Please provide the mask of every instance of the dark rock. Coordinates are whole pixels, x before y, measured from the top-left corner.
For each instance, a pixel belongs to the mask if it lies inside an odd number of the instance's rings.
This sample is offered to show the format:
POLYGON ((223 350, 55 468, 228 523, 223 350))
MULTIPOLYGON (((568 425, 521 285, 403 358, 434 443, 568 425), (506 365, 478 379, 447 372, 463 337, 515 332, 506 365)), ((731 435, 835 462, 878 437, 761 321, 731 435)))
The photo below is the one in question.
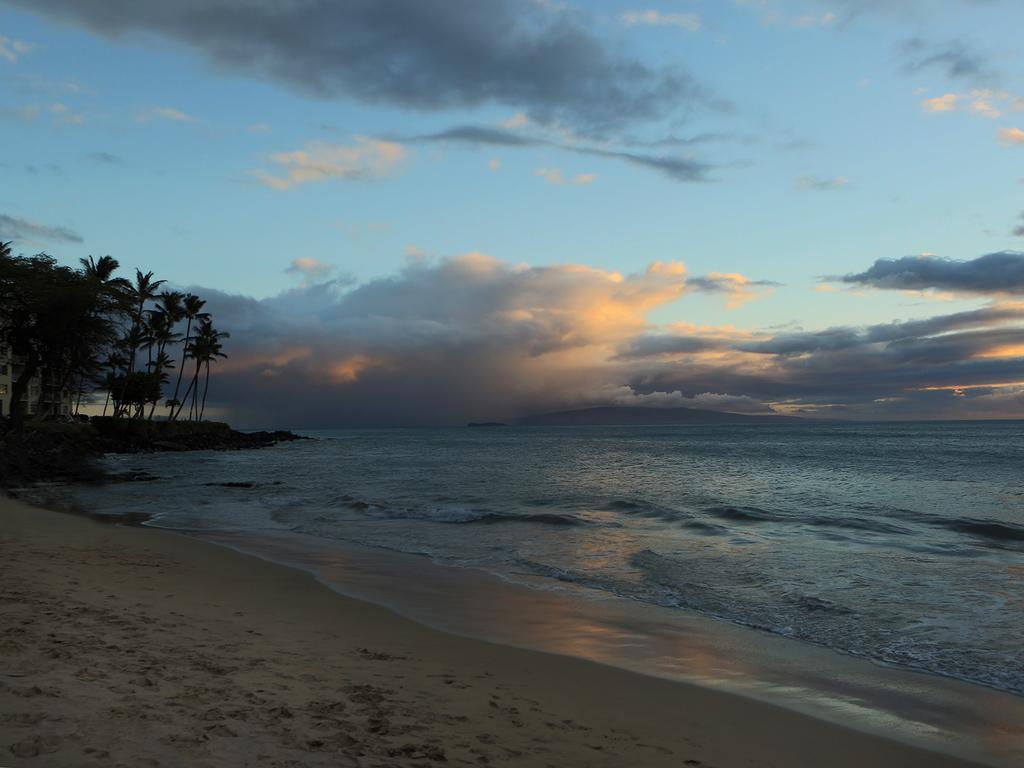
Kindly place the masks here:
MULTIPOLYGON (((0 488, 13 488, 40 482, 86 482, 106 479, 96 460, 106 453, 141 453, 202 450, 239 450, 269 447, 281 442, 308 439, 284 430, 252 432, 240 432, 221 422, 160 422, 94 417, 87 423, 28 422, 21 434, 13 433, 6 419, 0 419, 0 488)), ((142 473, 126 473, 109 479, 115 482, 137 481, 155 479, 142 473)))

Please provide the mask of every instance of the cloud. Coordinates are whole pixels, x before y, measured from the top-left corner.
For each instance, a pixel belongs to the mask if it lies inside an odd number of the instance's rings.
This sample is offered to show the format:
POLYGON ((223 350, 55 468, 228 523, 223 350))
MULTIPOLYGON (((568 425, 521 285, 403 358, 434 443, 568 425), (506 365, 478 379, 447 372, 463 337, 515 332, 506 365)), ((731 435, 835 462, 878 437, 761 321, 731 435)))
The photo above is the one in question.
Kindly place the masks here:
POLYGON ((833 191, 848 188, 851 184, 850 180, 844 177, 831 177, 803 176, 796 179, 796 188, 801 189, 820 191, 833 191))
MULTIPOLYGON (((1019 236, 1024 237, 1024 223, 1022 223, 1014 228, 1012 232, 1013 236, 1019 236)), ((1024 222, 1024 212, 1022 212, 1018 218, 1023 222, 1024 222)))
POLYGON ((40 224, 29 221, 23 218, 0 213, 0 241, 14 240, 30 243, 65 243, 78 244, 83 242, 83 238, 76 232, 66 227, 40 224))
POLYGON ((577 185, 588 185, 594 182, 597 178, 596 174, 591 173, 579 174, 569 177, 565 177, 560 169, 556 168, 545 168, 536 169, 535 174, 546 180, 549 184, 556 185, 562 185, 566 184, 577 185))
POLYGON ((1003 143, 1010 145, 1024 145, 1024 130, 1016 127, 1006 127, 999 130, 998 134, 999 140, 1003 143))
POLYGON ((680 323, 660 327, 649 320, 653 311, 685 298, 689 283, 682 263, 658 262, 632 276, 578 265, 523 266, 472 253, 446 259, 418 258, 394 275, 359 284, 336 280, 308 282, 268 299, 258 300, 197 287, 222 328, 232 332, 226 361, 219 362, 212 394, 241 424, 290 426, 457 424, 472 420, 508 419, 534 412, 606 404, 700 407, 748 412, 782 411, 876 418, 1007 415, 1024 394, 1024 303, 1004 302, 965 312, 865 326, 840 326, 818 330, 751 330, 680 323))
POLYGON ((33 121, 48 115, 53 123, 59 125, 83 125, 86 121, 85 116, 77 112, 62 102, 53 102, 47 105, 31 104, 19 107, 12 107, 0 108, 0 118, 28 121, 33 121))
POLYGON ((1024 252, 1002 251, 981 256, 972 260, 957 260, 928 256, 908 256, 899 258, 878 260, 865 272, 830 278, 836 281, 885 289, 950 291, 956 293, 983 294, 1024 294, 1024 252))
POLYGON ((63 103, 56 102, 49 105, 49 111, 54 121, 60 124, 71 125, 81 125, 85 123, 85 116, 75 111, 63 103))
POLYGON ((925 99, 921 103, 922 107, 925 111, 932 112, 945 112, 954 111, 957 107, 957 103, 962 97, 958 94, 952 93, 948 93, 941 96, 925 99))
POLYGON ((272 154, 269 159, 280 167, 284 175, 275 175, 260 171, 253 172, 257 179, 266 186, 279 190, 285 190, 297 185, 333 179, 367 180, 388 177, 406 158, 406 151, 401 144, 356 135, 354 144, 341 145, 324 142, 308 142, 304 149, 272 154))
POLYGON ((586 16, 579 11, 508 0, 353 0, 341 3, 330 0, 214 0, 167 3, 156 0, 8 0, 13 5, 38 14, 83 25, 99 35, 114 39, 139 34, 156 35, 185 44, 224 70, 276 81, 317 98, 344 98, 421 110, 458 109, 489 105, 511 105, 539 123, 572 125, 579 130, 598 133, 672 116, 710 101, 705 91, 682 70, 652 65, 607 45, 589 29, 586 16))
POLYGON ((12 63, 16 62, 21 56, 32 51, 36 47, 35 44, 21 40, 13 39, 0 35, 0 59, 12 63))
POLYGON ((622 161, 648 169, 654 170, 675 181, 700 183, 710 181, 708 174, 714 168, 710 164, 690 158, 671 156, 656 156, 626 151, 606 150, 591 148, 580 148, 568 146, 564 148, 576 153, 622 161))
MULTIPOLYGON (((824 7, 824 12, 817 18, 822 19, 832 16, 823 26, 833 25, 844 28, 863 18, 876 15, 920 23, 926 23, 935 18, 936 5, 934 0, 804 0, 813 4, 824 7)), ((794 26, 803 26, 797 23, 807 17, 813 18, 814 14, 795 16, 788 14, 789 0, 735 0, 737 5, 749 8, 759 13, 763 22, 770 25, 787 24, 794 26)), ((1002 0, 945 0, 947 5, 963 7, 968 10, 999 4, 1002 0)))
POLYGON ((266 133, 271 131, 270 125, 260 122, 262 123, 255 123, 248 126, 246 130, 250 133, 266 133))
POLYGON ((829 27, 836 23, 837 17, 835 13, 829 12, 819 14, 809 13, 798 16, 792 19, 791 26, 802 29, 808 29, 816 27, 829 27))
MULTIPOLYGON (((654 155, 640 152, 552 140, 541 136, 518 133, 511 130, 483 126, 461 125, 440 132, 403 137, 390 137, 394 140, 410 142, 451 142, 513 148, 547 146, 576 154, 619 161, 657 172, 677 182, 700 183, 709 181, 709 174, 714 169, 713 165, 690 157, 667 155, 654 155)), ((683 140, 671 139, 653 144, 674 144, 683 140)), ((705 141, 714 140, 706 137, 705 141)))
POLYGON ((96 151, 87 154, 87 158, 100 163, 111 165, 121 164, 123 160, 120 156, 104 151, 96 151))
POLYGON ((322 280, 328 276, 334 271, 335 267, 310 257, 301 257, 293 260, 285 271, 289 274, 300 275, 307 280, 312 281, 322 280))
POLYGON ((667 26, 691 32, 698 32, 702 26, 700 15, 696 13, 685 13, 671 12, 667 13, 652 9, 650 10, 632 10, 622 13, 620 17, 623 23, 628 26, 667 26))
POLYGON ((164 106, 155 106, 144 110, 137 112, 135 118, 136 122, 147 122, 155 119, 192 124, 201 122, 198 118, 172 107, 164 106))
POLYGON ((689 278, 687 284, 688 290, 715 294, 725 294, 727 298, 726 309, 734 309, 763 296, 768 291, 781 285, 777 282, 766 280, 752 280, 739 273, 726 273, 712 272, 702 276, 689 278))
POLYGON ((964 41, 953 41, 942 44, 935 44, 919 38, 912 38, 902 44, 899 51, 902 61, 902 68, 906 73, 916 74, 926 70, 938 70, 951 79, 957 79, 973 82, 991 82, 995 76, 986 57, 971 49, 964 41))
POLYGON ((252 424, 273 417, 283 424, 377 424, 460 423, 475 417, 503 417, 552 404, 573 402, 605 381, 598 370, 622 341, 645 330, 647 313, 683 296, 686 270, 676 262, 654 262, 641 273, 629 275, 577 265, 516 266, 476 252, 441 260, 417 259, 393 276, 349 287, 335 281, 305 284, 264 301, 198 288, 222 328, 232 332, 228 360, 219 364, 214 394, 233 407, 241 421, 252 424))
POLYGON ((603 405, 654 408, 688 408, 700 410, 712 410, 751 414, 771 414, 775 412, 770 405, 751 397, 709 392, 700 393, 693 396, 687 396, 678 390, 669 392, 663 391, 639 392, 627 385, 605 385, 580 394, 580 403, 586 404, 599 403, 603 405))
POLYGON ((1007 91, 983 88, 964 93, 947 93, 941 96, 924 99, 921 104, 923 110, 933 113, 946 113, 964 109, 973 114, 990 119, 996 119, 1004 115, 1004 110, 1016 111, 1016 104, 1020 99, 1007 91))
POLYGON ((770 403, 776 410, 832 416, 871 418, 959 418, 1019 415, 1024 398, 1024 304, 1006 304, 950 315, 862 327, 842 326, 813 331, 780 333, 756 332, 727 344, 727 336, 718 335, 712 348, 671 354, 671 337, 660 336, 658 347, 652 347, 650 340, 629 350, 629 363, 634 373, 628 384, 638 391, 723 391, 770 403), (956 402, 955 390, 986 394, 989 400, 956 402), (644 359, 645 351, 658 354, 644 359))
POLYGON ((0 118, 28 121, 37 119, 42 113, 40 106, 35 104, 18 107, 6 107, 0 108, 0 118))
POLYGON ((515 147, 534 146, 548 143, 543 140, 515 133, 510 130, 481 126, 464 125, 453 127, 439 132, 403 138, 402 140, 412 142, 461 142, 494 146, 515 147))

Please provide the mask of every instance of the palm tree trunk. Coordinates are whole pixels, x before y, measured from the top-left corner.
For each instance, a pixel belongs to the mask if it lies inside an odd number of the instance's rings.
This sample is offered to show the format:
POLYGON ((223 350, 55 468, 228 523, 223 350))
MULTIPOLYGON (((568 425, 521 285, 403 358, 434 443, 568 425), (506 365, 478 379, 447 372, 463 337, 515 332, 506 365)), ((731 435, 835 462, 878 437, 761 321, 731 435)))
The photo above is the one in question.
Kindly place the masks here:
POLYGON ((208 359, 205 364, 205 379, 202 403, 199 414, 199 421, 202 421, 205 410, 205 405, 208 392, 210 372, 210 362, 208 359))
POLYGON ((192 390, 192 387, 194 383, 194 378, 190 383, 188 387, 183 395, 182 400, 178 405, 177 409, 174 414, 174 420, 177 420, 187 401, 192 390))
POLYGON ((102 416, 105 417, 110 398, 110 391, 108 388, 106 395, 102 416))
POLYGON ((154 414, 156 408, 160 398, 154 400, 150 409, 147 419, 148 421, 152 421, 154 414))
POLYGON ((79 378, 74 414, 76 417, 79 415, 81 402, 83 394, 85 377, 83 372, 79 378))
POLYGON ((199 388, 198 381, 201 367, 201 363, 198 356, 196 359, 196 366, 193 379, 194 386, 192 392, 192 403, 190 409, 189 419, 192 420, 198 415, 198 392, 199 388))
MULTIPOLYGON (((182 341, 183 347, 183 353, 181 362, 179 369, 173 397, 172 399, 177 400, 186 360, 188 343, 192 319, 190 316, 187 320, 186 332, 184 340, 182 341)), ((176 415, 171 418, 176 418, 176 415)), ((180 406, 178 410, 180 412, 180 406)))

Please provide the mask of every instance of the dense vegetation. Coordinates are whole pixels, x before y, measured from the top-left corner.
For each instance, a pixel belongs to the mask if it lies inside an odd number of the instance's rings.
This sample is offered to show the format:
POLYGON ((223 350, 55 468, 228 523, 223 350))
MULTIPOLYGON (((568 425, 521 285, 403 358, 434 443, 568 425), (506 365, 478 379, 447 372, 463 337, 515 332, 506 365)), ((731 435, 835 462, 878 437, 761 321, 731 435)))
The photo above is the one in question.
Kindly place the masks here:
MULTIPOLYGON (((9 347, 16 363, 11 388, 10 420, 13 431, 22 431, 28 386, 35 375, 45 373, 44 384, 57 394, 66 389, 72 391, 76 412, 84 399, 105 391, 103 414, 124 420, 151 420, 161 404, 167 420, 203 420, 209 387, 211 363, 226 356, 220 342, 229 335, 216 329, 201 297, 161 288, 165 282, 137 269, 134 281, 115 276, 120 264, 110 256, 82 259, 78 269, 64 266, 48 255, 14 256, 8 243, 0 243, 0 343, 9 347)), ((46 416, 45 408, 36 408, 36 417, 46 416)), ((45 387, 40 388, 41 403, 45 387)))

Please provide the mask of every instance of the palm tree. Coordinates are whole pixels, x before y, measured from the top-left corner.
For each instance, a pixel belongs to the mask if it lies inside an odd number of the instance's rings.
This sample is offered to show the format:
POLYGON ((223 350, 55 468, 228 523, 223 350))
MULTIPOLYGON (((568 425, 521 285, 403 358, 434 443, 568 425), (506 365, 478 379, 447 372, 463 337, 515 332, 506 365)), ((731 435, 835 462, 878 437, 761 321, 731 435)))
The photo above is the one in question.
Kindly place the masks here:
POLYGON ((175 361, 161 348, 151 366, 152 372, 149 374, 154 377, 155 382, 152 403, 148 417, 148 420, 152 420, 158 402, 163 391, 163 387, 169 380, 166 370, 175 368, 175 361))
MULTIPOLYGON (((166 280, 153 280, 154 272, 150 271, 144 274, 137 268, 135 283, 129 287, 129 293, 134 305, 133 325, 140 330, 144 327, 144 314, 146 302, 154 300, 157 296, 157 290, 166 280)), ((137 346, 131 348, 129 366, 134 372, 137 346)))
MULTIPOLYGON (((174 322, 170 314, 162 308, 149 312, 149 337, 147 341, 150 357, 147 368, 157 374, 157 378, 163 382, 166 377, 162 376, 163 369, 174 367, 174 362, 166 352, 166 346, 181 339, 180 335, 173 330, 174 322), (156 356, 154 361, 152 355, 154 346, 156 350, 156 356)), ((157 403, 155 399, 147 419, 152 420, 157 403)))
POLYGON ((205 319, 201 322, 200 326, 192 340, 187 346, 186 352, 187 356, 195 361, 195 365, 192 378, 175 415, 176 419, 191 395, 191 401, 189 413, 189 420, 196 418, 201 419, 202 410, 205 404, 206 394, 204 389, 203 404, 199 404, 199 378, 204 366, 206 370, 206 388, 208 389, 210 363, 214 361, 219 357, 228 357, 222 351, 220 339, 229 337, 228 333, 215 330, 209 320, 205 319))
MULTIPOLYGON (((193 294, 187 294, 182 301, 182 312, 187 322, 181 361, 178 371, 178 375, 172 399, 178 407, 176 411, 172 410, 168 417, 173 420, 180 414, 182 402, 178 400, 178 396, 186 361, 189 354, 189 346, 191 342, 191 329, 193 321, 197 320, 201 322, 209 320, 209 313, 203 312, 202 309, 206 302, 193 294)), ((186 401, 188 393, 181 399, 186 401)))
POLYGON ((116 286, 126 290, 131 288, 131 283, 126 278, 114 278, 113 273, 121 266, 117 260, 108 255, 97 260, 91 255, 87 258, 80 258, 79 261, 82 266, 82 271, 85 276, 106 285, 116 286))
MULTIPOLYGON (((101 337, 94 346, 98 349, 108 345, 113 339, 118 318, 130 312, 133 302, 130 296, 132 285, 127 279, 113 276, 121 264, 109 255, 97 259, 91 256, 79 259, 82 274, 93 287, 93 307, 88 320, 97 324, 97 329, 101 337)), ((79 400, 84 392, 86 377, 93 376, 98 364, 90 366, 81 366, 79 390, 79 400), (91 367, 93 372, 86 370, 91 367)), ((112 369, 103 379, 110 386, 117 380, 116 369, 112 369)), ((112 393, 108 391, 105 399, 104 416, 112 393)), ((127 361, 119 357, 118 367, 126 365, 127 361)))
POLYGON ((202 362, 205 367, 205 377, 202 401, 198 416, 199 421, 203 420, 209 385, 211 363, 216 362, 217 358, 228 358, 227 354, 222 351, 221 339, 230 337, 230 333, 217 331, 207 322, 202 327, 200 337, 200 351, 202 362))
POLYGON ((107 392, 102 415, 106 416, 107 407, 109 403, 112 390, 117 384, 117 371, 127 365, 127 359, 115 350, 109 354, 103 364, 105 368, 109 369, 103 378, 102 383, 107 392))
MULTIPOLYGON (((129 355, 127 371, 122 383, 120 395, 122 406, 131 381, 136 369, 136 356, 139 347, 146 343, 148 335, 145 329, 144 316, 146 303, 155 299, 157 295, 157 289, 166 281, 162 280, 154 280, 152 270, 144 274, 136 268, 135 284, 128 284, 124 291, 126 301, 130 307, 132 325, 125 339, 129 355)), ((123 412, 124 408, 117 408, 114 415, 123 412)))

